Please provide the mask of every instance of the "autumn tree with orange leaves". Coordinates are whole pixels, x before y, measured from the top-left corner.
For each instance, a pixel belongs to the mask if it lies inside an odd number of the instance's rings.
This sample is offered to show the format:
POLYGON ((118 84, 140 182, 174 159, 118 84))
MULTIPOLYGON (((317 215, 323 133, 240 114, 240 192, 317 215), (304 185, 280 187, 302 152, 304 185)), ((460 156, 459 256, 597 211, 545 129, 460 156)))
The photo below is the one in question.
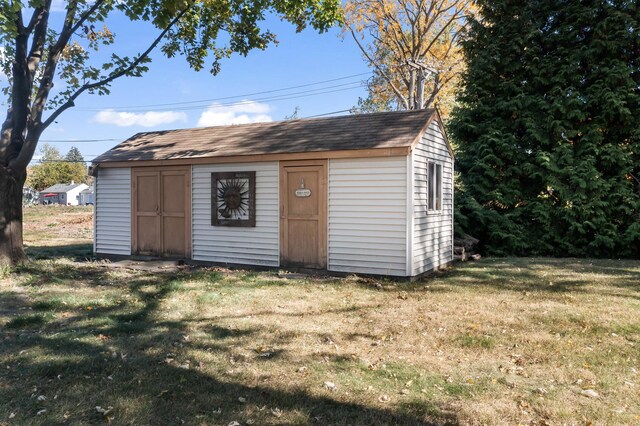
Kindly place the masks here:
POLYGON ((359 46, 365 59, 373 69, 374 75, 368 82, 369 98, 360 101, 359 110, 368 112, 377 110, 400 109, 418 109, 430 107, 437 104, 446 115, 454 102, 454 90, 460 74, 465 65, 459 41, 467 25, 467 17, 475 12, 473 0, 349 0, 345 5, 345 34, 350 34, 359 46))

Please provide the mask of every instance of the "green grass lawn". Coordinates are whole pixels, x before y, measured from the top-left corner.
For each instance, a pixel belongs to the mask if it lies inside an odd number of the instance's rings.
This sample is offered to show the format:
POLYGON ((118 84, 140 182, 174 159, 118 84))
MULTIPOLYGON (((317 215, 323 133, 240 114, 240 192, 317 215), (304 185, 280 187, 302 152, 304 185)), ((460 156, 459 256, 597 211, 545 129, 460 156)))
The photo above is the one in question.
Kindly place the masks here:
POLYGON ((489 259, 462 265, 416 284, 358 278, 287 280, 272 272, 231 271, 222 269, 188 269, 156 273, 108 268, 102 263, 87 259, 87 245, 67 246, 62 256, 57 255, 55 239, 32 245, 31 255, 39 259, 0 276, 0 424, 223 424, 515 424, 639 424, 640 418, 640 261, 556 259, 489 259))

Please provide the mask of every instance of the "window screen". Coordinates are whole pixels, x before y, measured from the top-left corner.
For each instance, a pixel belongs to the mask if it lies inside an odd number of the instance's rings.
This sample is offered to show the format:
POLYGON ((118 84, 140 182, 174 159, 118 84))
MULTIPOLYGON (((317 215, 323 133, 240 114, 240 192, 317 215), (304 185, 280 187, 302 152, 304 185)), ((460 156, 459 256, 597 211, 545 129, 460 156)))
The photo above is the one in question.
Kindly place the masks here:
POLYGON ((427 206, 429 211, 442 211, 442 164, 429 162, 428 165, 428 177, 427 175, 428 183, 427 206))

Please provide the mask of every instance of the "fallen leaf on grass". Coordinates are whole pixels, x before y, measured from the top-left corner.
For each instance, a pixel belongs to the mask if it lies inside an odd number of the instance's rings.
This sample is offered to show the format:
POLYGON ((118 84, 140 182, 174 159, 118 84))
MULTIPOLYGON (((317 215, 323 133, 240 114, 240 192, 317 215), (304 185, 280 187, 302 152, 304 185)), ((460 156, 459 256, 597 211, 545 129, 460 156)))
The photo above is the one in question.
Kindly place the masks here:
POLYGON ((282 416, 282 411, 278 408, 277 407, 275 408, 270 409, 271 414, 278 418, 282 416))
POLYGON ((379 402, 381 402, 385 403, 390 401, 390 397, 387 395, 381 395, 378 399, 379 402))
POLYGON ((338 388, 337 387, 334 382, 326 381, 324 383, 324 387, 332 391, 334 391, 338 388))
POLYGON ((105 409, 100 406, 95 406, 96 412, 97 412, 105 416, 113 410, 113 407, 110 406, 105 409))
POLYGON ((272 356, 275 352, 275 350, 271 347, 263 346, 261 346, 255 349, 255 351, 259 357, 264 357, 268 358, 272 356))
POLYGON ((600 397, 599 393, 592 389, 585 389, 580 392, 581 395, 586 396, 592 398, 598 398, 600 397))
POLYGON ((514 361, 514 363, 518 366, 524 366, 526 363, 525 359, 522 357, 517 357, 514 361))

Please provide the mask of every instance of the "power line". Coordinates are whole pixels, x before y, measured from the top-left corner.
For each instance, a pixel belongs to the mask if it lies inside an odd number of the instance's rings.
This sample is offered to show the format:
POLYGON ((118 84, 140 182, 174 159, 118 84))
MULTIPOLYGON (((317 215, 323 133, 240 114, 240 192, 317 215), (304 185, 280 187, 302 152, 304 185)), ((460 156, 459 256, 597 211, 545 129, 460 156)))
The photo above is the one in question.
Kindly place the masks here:
MULTIPOLYGON (((332 79, 315 82, 282 88, 243 94, 214 98, 191 101, 187 101, 171 103, 151 104, 114 107, 104 107, 101 109, 146 109, 156 107, 161 107, 193 104, 218 101, 231 99, 265 94, 291 90, 300 88, 313 86, 362 76, 371 74, 372 70, 368 72, 356 74, 332 79)), ((77 108, 77 110, 89 111, 97 109, 85 108, 77 108)), ((334 87, 338 87, 336 86, 330 86, 323 89, 334 87)))
MULTIPOLYGON (((46 140, 44 139, 40 142, 59 143, 65 143, 69 142, 73 143, 82 142, 92 143, 96 142, 115 141, 122 141, 122 139, 80 139, 72 140, 56 139, 58 140, 50 139, 46 140)), ((77 161, 69 161, 63 159, 59 160, 32 160, 32 163, 37 163, 41 164, 46 163, 91 163, 93 160, 77 161)), ((310 118, 323 117, 329 115, 338 114, 344 112, 350 112, 352 109, 340 109, 342 110, 327 112, 320 114, 309 115, 302 118, 310 118)), ((82 157, 90 157, 95 158, 102 154, 87 154, 82 157)))
POLYGON ((74 143, 79 142, 77 143, 90 142, 98 142, 115 141, 119 141, 122 139, 111 138, 109 139, 82 139, 70 140, 72 139, 67 140, 59 139, 60 140, 46 139, 42 139, 38 142, 51 143, 74 143))
POLYGON ((331 115, 340 113, 345 112, 349 112, 352 110, 350 109, 344 109, 346 110, 342 110, 330 112, 319 114, 303 117, 306 118, 313 118, 331 115))
MULTIPOLYGON (((250 105, 259 102, 273 102, 285 100, 301 98, 356 89, 363 87, 363 82, 352 82, 348 83, 316 89, 309 90, 274 96, 260 98, 236 102, 223 103, 214 105, 208 105, 186 106, 174 108, 157 108, 153 111, 182 111, 223 108, 233 106, 250 105), (339 86, 339 89, 329 90, 325 89, 335 88, 339 86), (343 87, 345 86, 352 86, 350 87, 343 87)), ((100 108, 98 109, 83 109, 83 111, 103 111, 107 108, 100 108)), ((131 111, 133 110, 127 109, 125 111, 131 111)))
MULTIPOLYGON (((41 140, 41 142, 56 143, 91 143, 109 141, 119 141, 121 142, 125 139, 110 138, 112 139, 95 139, 73 140, 41 140)), ((302 119, 319 117, 342 113, 351 111, 351 109, 345 109, 329 112, 302 117, 302 119)), ((69 161, 63 160, 32 160, 35 162, 67 162, 69 161)), ((86 155, 86 157, 96 157, 100 155, 86 155)), ((90 162, 89 160, 84 162, 90 162)))
POLYGON ((204 106, 194 107, 185 107, 173 109, 169 109, 172 111, 178 111, 197 110, 202 109, 211 110, 219 108, 231 107, 233 106, 250 105, 259 102, 274 102, 293 99, 303 98, 339 92, 361 88, 363 83, 357 83, 355 86, 338 89, 322 91, 311 91, 299 92, 300 94, 283 95, 278 97, 272 97, 258 98, 254 100, 222 104, 204 106), (308 93, 310 92, 316 92, 314 93, 308 93))
MULTIPOLYGON (((48 163, 89 163, 93 160, 81 160, 83 161, 77 160, 55 159, 35 159, 37 160, 32 160, 33 163, 37 163, 41 164, 48 163)), ((94 158, 99 156, 97 155, 86 155, 82 157, 90 157, 94 158)))

